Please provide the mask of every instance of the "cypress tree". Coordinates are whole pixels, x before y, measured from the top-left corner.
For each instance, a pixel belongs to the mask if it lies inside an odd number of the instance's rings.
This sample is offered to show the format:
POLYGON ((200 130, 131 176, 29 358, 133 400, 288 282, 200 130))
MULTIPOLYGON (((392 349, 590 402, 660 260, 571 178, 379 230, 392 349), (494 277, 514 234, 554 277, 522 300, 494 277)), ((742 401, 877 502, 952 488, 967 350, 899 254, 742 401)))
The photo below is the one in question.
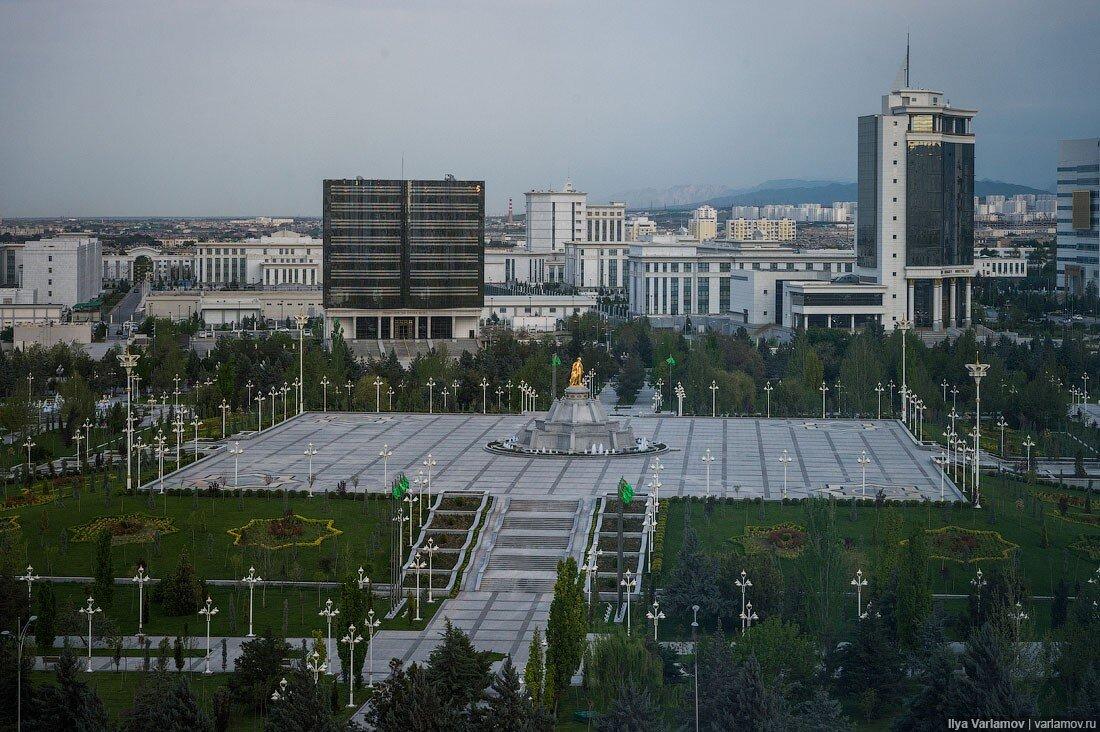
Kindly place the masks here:
POLYGON ((111 535, 109 531, 104 530, 99 533, 97 540, 93 578, 93 594, 100 605, 106 607, 111 605, 113 599, 114 585, 114 578, 111 551, 111 535))

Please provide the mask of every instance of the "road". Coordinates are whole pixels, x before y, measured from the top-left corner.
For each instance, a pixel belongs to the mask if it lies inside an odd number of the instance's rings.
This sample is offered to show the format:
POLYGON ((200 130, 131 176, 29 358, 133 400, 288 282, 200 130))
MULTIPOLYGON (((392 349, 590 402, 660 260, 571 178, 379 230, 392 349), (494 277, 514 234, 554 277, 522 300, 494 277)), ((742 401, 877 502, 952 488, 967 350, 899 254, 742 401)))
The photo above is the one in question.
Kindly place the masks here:
POLYGON ((117 326, 132 319, 135 312, 141 304, 142 300, 141 295, 141 286, 135 286, 129 291, 109 313, 108 323, 112 326, 117 326))

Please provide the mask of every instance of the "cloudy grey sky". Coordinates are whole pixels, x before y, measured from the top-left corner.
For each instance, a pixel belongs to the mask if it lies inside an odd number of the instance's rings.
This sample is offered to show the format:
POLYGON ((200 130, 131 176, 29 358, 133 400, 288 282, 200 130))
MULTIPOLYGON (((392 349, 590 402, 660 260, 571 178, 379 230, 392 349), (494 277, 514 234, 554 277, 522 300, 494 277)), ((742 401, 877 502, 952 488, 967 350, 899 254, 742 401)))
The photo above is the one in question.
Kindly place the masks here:
POLYGON ((446 173, 487 180, 488 209, 500 213, 511 195, 521 207, 523 191, 572 179, 598 199, 626 190, 686 183, 748 185, 776 177, 855 179, 856 115, 875 112, 898 70, 907 28, 913 37, 912 81, 943 90, 954 103, 978 108, 978 176, 1048 187, 1054 180, 1057 138, 1100 135, 1100 95, 1095 67, 1100 48, 1100 3, 1090 0, 713 2, 364 0, 0 1, 0 216, 83 215, 319 214, 322 177, 398 177, 404 152, 407 177, 436 177, 446 173))

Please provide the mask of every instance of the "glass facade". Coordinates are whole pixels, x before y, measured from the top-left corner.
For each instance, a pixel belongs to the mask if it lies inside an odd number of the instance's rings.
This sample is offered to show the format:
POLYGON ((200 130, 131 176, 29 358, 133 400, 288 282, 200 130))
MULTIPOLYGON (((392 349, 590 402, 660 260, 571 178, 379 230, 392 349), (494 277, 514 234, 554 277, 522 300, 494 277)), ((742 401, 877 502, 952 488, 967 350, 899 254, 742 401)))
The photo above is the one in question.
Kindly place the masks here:
POLYGON ((862 268, 875 269, 878 264, 876 227, 878 216, 877 208, 878 180, 877 154, 879 142, 879 119, 876 115, 861 116, 858 121, 857 163, 857 191, 858 207, 856 239, 857 265, 862 268))
POLYGON ((423 181, 350 179, 324 181, 323 228, 324 307, 369 309, 400 308, 436 309, 483 306, 484 183, 480 181, 423 181))
MULTIPOLYGON (((972 144, 917 140, 910 140, 907 147, 906 166, 906 266, 939 266, 968 265, 973 263, 973 234, 974 149, 972 144)), ((860 221, 864 218, 861 208, 860 221)))
POLYGON ((791 292, 791 305, 804 306, 880 306, 882 302, 882 293, 833 293, 827 292, 811 293, 791 292))

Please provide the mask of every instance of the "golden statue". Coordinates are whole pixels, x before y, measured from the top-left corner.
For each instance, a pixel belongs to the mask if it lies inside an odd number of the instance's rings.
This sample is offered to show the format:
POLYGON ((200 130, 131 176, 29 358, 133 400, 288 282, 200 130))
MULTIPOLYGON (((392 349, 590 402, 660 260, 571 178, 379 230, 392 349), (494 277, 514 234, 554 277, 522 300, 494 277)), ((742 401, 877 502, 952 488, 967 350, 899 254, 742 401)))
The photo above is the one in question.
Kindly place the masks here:
POLYGON ((584 371, 581 358, 578 356, 572 366, 569 381, 569 387, 578 387, 583 386, 584 371))

